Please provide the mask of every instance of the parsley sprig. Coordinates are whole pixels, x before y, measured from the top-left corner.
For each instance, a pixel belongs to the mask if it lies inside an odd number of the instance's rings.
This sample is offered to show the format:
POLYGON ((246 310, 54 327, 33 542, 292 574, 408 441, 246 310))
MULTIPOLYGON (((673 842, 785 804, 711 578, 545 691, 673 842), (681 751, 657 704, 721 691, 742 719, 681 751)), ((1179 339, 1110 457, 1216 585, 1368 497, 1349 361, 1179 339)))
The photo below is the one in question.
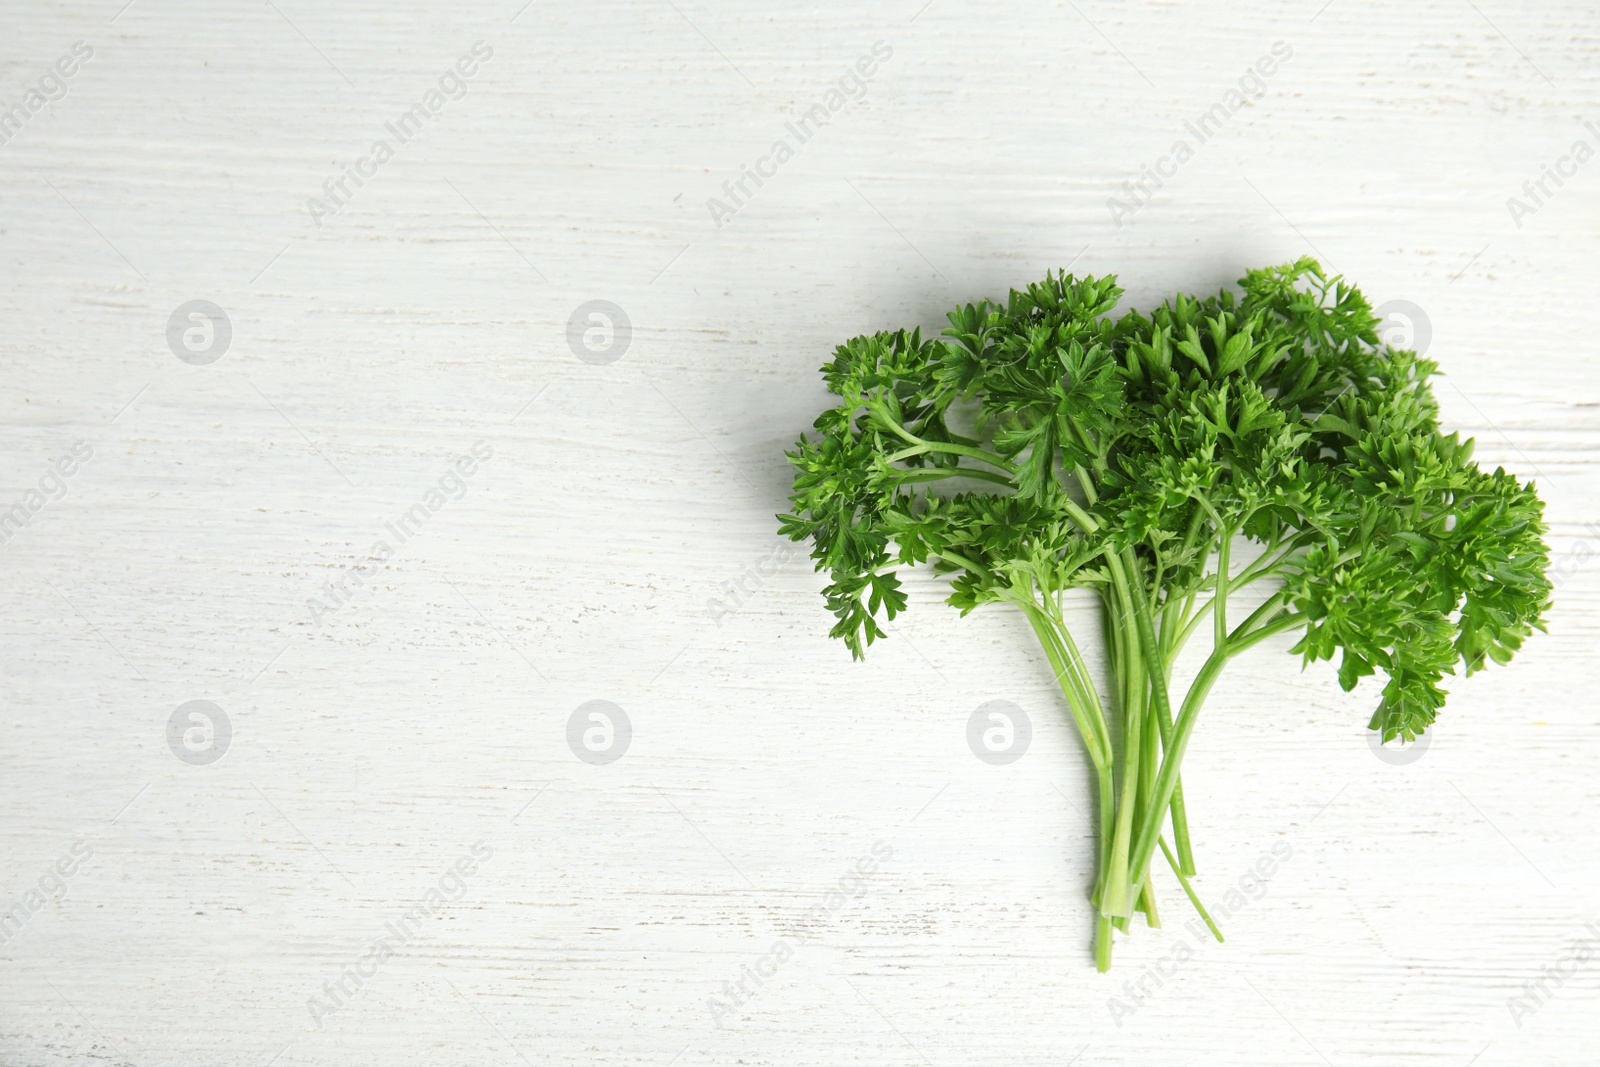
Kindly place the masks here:
POLYGON ((1020 610, 1041 642, 1097 776, 1100 829, 1096 956, 1101 971, 1110 967, 1113 928, 1126 931, 1136 910, 1159 922, 1148 870, 1159 847, 1197 910, 1211 923, 1188 880, 1195 872, 1179 769, 1203 702, 1228 663, 1275 634, 1295 633, 1305 662, 1339 658, 1338 679, 1345 690, 1379 671, 1387 680, 1370 725, 1384 741, 1416 739, 1445 702, 1444 676, 1507 662, 1540 622, 1551 591, 1541 503, 1532 484, 1472 462, 1472 442, 1441 431, 1430 385, 1437 364, 1381 342, 1371 307, 1359 291, 1308 259, 1247 273, 1239 287, 1202 299, 1179 294, 1149 314, 1112 314, 1122 294, 1114 279, 1053 274, 1000 302, 956 307, 940 339, 900 330, 850 339, 821 370, 839 400, 788 455, 795 469, 791 513, 780 516, 784 535, 810 543, 837 636, 859 657, 908 603, 896 570, 925 562, 950 580, 949 602, 963 613, 1000 603, 1020 610), (1113 698, 1107 707, 1062 607, 1069 588, 1097 593, 1113 698), (1209 630, 1212 649, 1182 697, 1169 689, 1177 654, 1196 632, 1209 630), (1266 598, 1241 619, 1231 602, 1266 598), (1170 817, 1175 855, 1162 834, 1170 817))

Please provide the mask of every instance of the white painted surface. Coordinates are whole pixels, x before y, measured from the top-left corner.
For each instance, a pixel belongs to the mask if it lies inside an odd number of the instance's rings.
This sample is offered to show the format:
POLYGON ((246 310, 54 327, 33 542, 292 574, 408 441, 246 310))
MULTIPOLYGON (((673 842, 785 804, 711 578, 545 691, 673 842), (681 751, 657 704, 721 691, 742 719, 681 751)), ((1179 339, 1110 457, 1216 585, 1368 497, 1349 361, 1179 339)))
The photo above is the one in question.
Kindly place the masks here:
POLYGON ((1588 1064, 1600 1057, 1596 959, 1517 1026, 1506 1002, 1600 918, 1596 694, 1600 583, 1600 387, 1594 323, 1598 161, 1516 227, 1505 201, 1600 119, 1594 9, 1585 3, 1266 4, 929 4, 536 3, 376 4, 10 1, 5 7, 0 96, 8 106, 81 39, 95 55, 0 152, 3 507, 81 440, 95 456, 0 554, 0 890, 15 904, 81 839, 93 858, 0 949, 0 1064, 344 1064, 1588 1064), (1481 457, 1539 479, 1563 576, 1549 628, 1514 665, 1458 684, 1431 750, 1405 768, 1375 760, 1362 733, 1372 694, 1342 695, 1325 668, 1301 675, 1285 641, 1238 665, 1211 701, 1185 767, 1203 891, 1214 902, 1275 842, 1294 852, 1266 889, 1118 1027, 1106 1001, 1175 949, 1185 908, 1164 880, 1167 928, 1122 940, 1111 977, 1092 970, 1087 776, 1038 651, 1016 617, 958 617, 924 578, 898 632, 858 666, 825 633, 818 580, 796 554, 736 613, 712 620, 720 584, 772 558, 788 445, 824 402, 815 368, 844 336, 904 324, 939 325, 943 308, 1037 278, 1050 266, 1121 274, 1136 304, 1177 288, 1205 289, 1314 249, 1373 296, 1426 308, 1448 421, 1478 436, 1481 457), (868 86, 720 231, 704 204, 879 39, 894 49, 868 86), (1105 203, 1279 39, 1294 49, 1266 89, 1120 229, 1105 203), (441 113, 320 229, 303 205, 481 39, 495 52, 441 113), (494 455, 344 608, 312 626, 306 602, 353 563, 478 440, 494 455), (494 850, 463 889, 319 1029, 307 1005, 480 840, 494 850), (715 1024, 707 1005, 881 840, 891 856, 746 1005, 715 1024), (980 764, 963 740, 968 714, 999 697, 1030 711, 1034 746, 1010 767, 980 764), (621 304, 637 331, 620 362, 589 366, 567 349, 567 317, 590 298, 621 304), (192 298, 218 302, 234 329, 223 359, 191 367, 167 350, 167 316, 192 298), (564 740, 568 715, 594 698, 627 710, 632 747, 605 767, 578 762, 564 740), (209 767, 180 763, 164 736, 174 708, 214 700, 231 718, 232 746, 209 767))

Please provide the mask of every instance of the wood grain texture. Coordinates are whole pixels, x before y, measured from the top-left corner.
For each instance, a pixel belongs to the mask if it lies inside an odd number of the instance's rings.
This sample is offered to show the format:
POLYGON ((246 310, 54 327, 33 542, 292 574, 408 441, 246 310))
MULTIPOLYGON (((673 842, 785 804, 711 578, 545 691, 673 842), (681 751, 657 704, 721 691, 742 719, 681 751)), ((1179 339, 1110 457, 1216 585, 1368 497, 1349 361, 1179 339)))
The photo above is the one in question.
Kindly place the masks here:
POLYGON ((1591 1064, 1600 1057, 1598 957, 1518 1021, 1506 1004, 1599 921, 1600 377, 1594 317, 1600 162, 1591 160, 1518 226, 1505 202, 1600 121, 1600 42, 1592 3, 1031 3, 591 3, 163 2, 7 0, 0 105, 12 105, 81 39, 95 54, 0 150, 1 509, 12 506, 81 440, 94 455, 0 552, 0 890, 14 907, 76 846, 93 854, 0 948, 0 1064, 1067 1064, 1591 1064), (994 610, 959 619, 924 575, 896 632, 859 666, 826 637, 817 576, 774 537, 788 479, 781 453, 823 404, 816 368, 837 341, 863 330, 940 322, 942 310, 1061 268, 1119 273, 1136 305, 1314 251, 1372 295, 1425 309, 1447 422, 1478 437, 1481 458, 1539 479, 1561 579, 1549 629, 1515 664, 1458 684, 1430 750, 1407 767, 1376 760, 1362 735, 1372 693, 1341 694, 1327 669, 1301 673, 1285 639, 1237 664, 1211 701, 1184 766, 1203 895, 1219 901, 1275 842, 1294 852, 1259 893, 1119 1021, 1107 1004, 1189 940, 1171 880, 1159 882, 1169 925, 1122 940, 1109 978, 1092 969, 1090 792, 1080 750, 1023 621, 994 610), (705 206, 879 40, 894 50, 867 85, 720 229, 705 206), (1119 228, 1106 204, 1278 41, 1294 50, 1265 88, 1119 228), (336 214, 316 225, 305 206, 480 40, 494 55, 336 214), (494 456, 334 613, 307 608, 481 440, 494 456), (1012 699, 1032 717, 1033 747, 1012 766, 987 766, 965 747, 966 718, 988 699, 1012 699), (336 1012, 314 1021, 308 1005, 444 879, 451 893, 336 1012), (217 363, 190 366, 168 350, 167 317, 195 298, 224 307, 234 336, 217 363), (598 698, 626 709, 633 741, 613 764, 580 763, 565 740, 573 709, 598 698), (592 298, 624 307, 634 332, 620 361, 592 366, 567 346, 568 317, 592 298), (233 740, 216 763, 191 767, 168 749, 168 717, 195 698, 225 709, 233 740), (787 936, 799 945, 747 1003, 717 1019, 707 1004, 787 936), (837 910, 814 910, 878 842, 891 852, 837 910), (449 876, 477 841, 493 851, 470 876, 449 876), (745 574, 738 611, 715 604, 745 574))

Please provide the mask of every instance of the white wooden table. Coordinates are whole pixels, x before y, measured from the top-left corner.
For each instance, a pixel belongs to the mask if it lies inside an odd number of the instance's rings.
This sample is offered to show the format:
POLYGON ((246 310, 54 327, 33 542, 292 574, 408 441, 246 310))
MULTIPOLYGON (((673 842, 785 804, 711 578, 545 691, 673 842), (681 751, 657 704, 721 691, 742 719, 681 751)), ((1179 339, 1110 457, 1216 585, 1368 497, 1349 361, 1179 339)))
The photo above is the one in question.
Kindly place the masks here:
POLYGON ((1600 1055, 1600 960, 1562 962, 1599 930, 1600 375, 1594 322, 1600 162, 1562 162, 1577 139, 1600 145, 1599 52, 1592 4, 1491 1, 1009 4, 644 2, 445 4, 7 0, 0 126, 0 352, 0 509, 24 508, 1 550, 0 1064, 1129 1064, 1592 1064, 1600 1055), (1196 943, 1169 879, 1165 927, 1123 940, 1109 977, 1091 965, 1089 780, 1041 655, 1020 619, 991 611, 961 620, 924 575, 896 632, 860 666, 827 638, 817 576, 774 535, 789 480, 782 453, 825 402, 816 369, 836 342, 862 330, 941 323, 944 308, 1036 279, 1050 268, 1120 273, 1135 305, 1310 252, 1384 301, 1423 309, 1447 422, 1477 436, 1481 459, 1539 479, 1560 579, 1549 627, 1513 665, 1459 683, 1427 753, 1401 766, 1373 757, 1363 731, 1373 693, 1340 694, 1329 669, 1301 673, 1285 639, 1237 666, 1211 701, 1184 766, 1204 895, 1225 905, 1227 944, 1196 943), (1023 759, 992 767, 966 747, 968 716, 994 698, 1026 710, 1034 737, 1023 759), (578 759, 620 743, 620 717, 569 747, 568 720, 590 700, 621 707, 631 732, 619 759, 578 759), (1527 1012, 1511 1001, 1551 966, 1570 972, 1527 1012), (597 320, 568 321, 597 299, 623 309, 627 331, 597 320), (1535 204, 1522 189, 1548 165, 1569 173, 1535 204), (1167 175, 1134 205, 1123 188, 1148 166, 1167 175), (1261 884, 1250 873, 1274 848, 1290 856, 1261 884))

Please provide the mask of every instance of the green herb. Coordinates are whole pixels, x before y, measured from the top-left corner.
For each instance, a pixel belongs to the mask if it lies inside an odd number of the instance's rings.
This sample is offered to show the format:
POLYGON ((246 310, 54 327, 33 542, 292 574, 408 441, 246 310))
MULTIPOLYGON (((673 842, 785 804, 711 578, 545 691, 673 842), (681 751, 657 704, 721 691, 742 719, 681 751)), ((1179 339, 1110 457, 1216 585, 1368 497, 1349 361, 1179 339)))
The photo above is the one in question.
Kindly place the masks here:
POLYGON ((1432 723, 1445 698, 1443 676, 1508 661, 1540 620, 1550 595, 1541 503, 1531 484, 1472 463, 1472 441, 1441 433, 1429 382, 1437 364, 1381 342, 1371 307, 1358 291, 1305 257, 1292 265, 1249 272, 1235 292, 1199 299, 1180 294, 1150 314, 1111 315, 1122 294, 1115 280, 1053 275, 1000 303, 973 303, 953 310, 941 340, 901 331, 858 337, 840 346, 822 372, 840 404, 822 414, 789 457, 795 469, 792 513, 780 516, 784 535, 810 541, 838 636, 858 658, 907 603, 896 568, 927 562, 951 581, 949 603, 966 613, 984 604, 1010 604, 1027 618, 1055 674, 1098 779, 1097 967, 1109 968, 1113 927, 1126 931, 1136 910, 1158 925, 1149 867, 1159 846, 1200 914, 1179 767, 1202 704, 1227 663, 1273 635, 1296 632, 1305 662, 1341 657, 1337 677, 1346 691, 1379 670, 1388 679, 1370 725, 1384 740, 1412 740, 1432 723), (1063 592, 1077 587, 1097 593, 1113 699, 1106 706, 1063 610, 1063 592), (1212 649, 1182 698, 1168 691, 1179 650, 1200 630, 1209 631, 1212 649), (1162 836, 1170 815, 1175 857, 1162 836))

